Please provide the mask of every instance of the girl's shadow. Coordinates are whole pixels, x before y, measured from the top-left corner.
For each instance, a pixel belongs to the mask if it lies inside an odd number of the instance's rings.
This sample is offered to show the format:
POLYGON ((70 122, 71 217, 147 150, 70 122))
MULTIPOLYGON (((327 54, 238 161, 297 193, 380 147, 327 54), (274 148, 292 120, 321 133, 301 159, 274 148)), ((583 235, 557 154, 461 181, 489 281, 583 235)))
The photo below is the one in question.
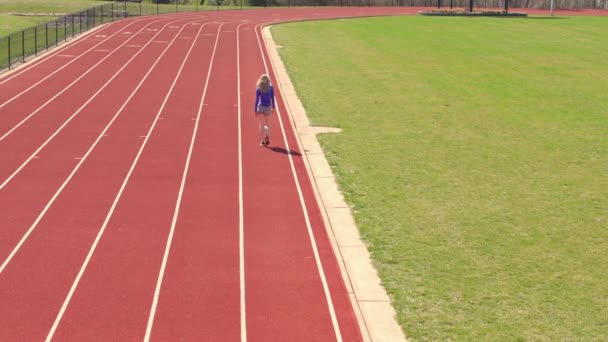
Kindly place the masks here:
POLYGON ((301 154, 299 152, 291 150, 286 150, 285 148, 273 146, 274 147, 268 146, 264 146, 267 148, 273 151, 274 152, 291 155, 294 156, 301 156, 301 154))

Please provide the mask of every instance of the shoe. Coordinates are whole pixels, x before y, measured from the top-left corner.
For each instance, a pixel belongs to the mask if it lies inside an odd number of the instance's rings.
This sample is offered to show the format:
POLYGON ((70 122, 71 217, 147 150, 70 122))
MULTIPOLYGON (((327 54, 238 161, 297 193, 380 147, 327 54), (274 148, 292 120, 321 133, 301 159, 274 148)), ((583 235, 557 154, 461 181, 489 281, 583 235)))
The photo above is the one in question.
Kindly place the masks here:
POLYGON ((267 146, 270 144, 270 141, 268 136, 266 136, 264 140, 264 145, 267 146))

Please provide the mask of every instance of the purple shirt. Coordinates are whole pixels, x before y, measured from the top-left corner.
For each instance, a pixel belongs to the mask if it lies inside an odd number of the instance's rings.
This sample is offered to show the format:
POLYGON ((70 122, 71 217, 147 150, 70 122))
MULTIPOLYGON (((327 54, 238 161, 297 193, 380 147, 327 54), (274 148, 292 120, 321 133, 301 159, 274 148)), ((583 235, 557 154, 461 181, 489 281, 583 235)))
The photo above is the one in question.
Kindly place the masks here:
POLYGON ((257 112, 258 106, 260 105, 268 107, 271 106, 274 110, 275 106, 274 90, 272 86, 269 86, 268 90, 265 94, 259 89, 261 88, 256 88, 256 94, 255 107, 254 111, 257 112))

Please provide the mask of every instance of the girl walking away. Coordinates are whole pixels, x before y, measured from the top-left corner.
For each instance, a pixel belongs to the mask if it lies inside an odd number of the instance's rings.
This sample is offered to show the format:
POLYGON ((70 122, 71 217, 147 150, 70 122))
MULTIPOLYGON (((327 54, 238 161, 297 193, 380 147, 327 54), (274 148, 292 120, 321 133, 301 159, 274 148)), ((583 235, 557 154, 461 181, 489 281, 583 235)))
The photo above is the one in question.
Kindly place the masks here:
POLYGON ((256 116, 259 120, 259 128, 261 140, 260 145, 264 146, 268 146, 270 142, 270 114, 275 111, 275 105, 274 90, 268 75, 262 74, 257 82, 256 89, 255 112, 256 116))

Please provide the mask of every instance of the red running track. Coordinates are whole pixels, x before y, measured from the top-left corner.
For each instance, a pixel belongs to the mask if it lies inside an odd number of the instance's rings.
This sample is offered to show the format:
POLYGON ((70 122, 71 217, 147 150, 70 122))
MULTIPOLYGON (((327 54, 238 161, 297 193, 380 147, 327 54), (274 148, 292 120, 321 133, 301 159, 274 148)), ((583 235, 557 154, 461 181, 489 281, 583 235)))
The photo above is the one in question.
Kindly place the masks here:
POLYGON ((0 78, 0 301, 0 341, 91 341, 157 340, 162 341, 302 341, 361 340, 361 333, 331 246, 281 93, 277 87, 278 116, 272 119, 272 148, 258 146, 257 122, 252 112, 255 83, 260 73, 268 73, 275 79, 261 35, 262 25, 286 21, 359 16, 413 14, 420 8, 313 8, 187 13, 130 19, 109 24, 15 71, 0 78))

